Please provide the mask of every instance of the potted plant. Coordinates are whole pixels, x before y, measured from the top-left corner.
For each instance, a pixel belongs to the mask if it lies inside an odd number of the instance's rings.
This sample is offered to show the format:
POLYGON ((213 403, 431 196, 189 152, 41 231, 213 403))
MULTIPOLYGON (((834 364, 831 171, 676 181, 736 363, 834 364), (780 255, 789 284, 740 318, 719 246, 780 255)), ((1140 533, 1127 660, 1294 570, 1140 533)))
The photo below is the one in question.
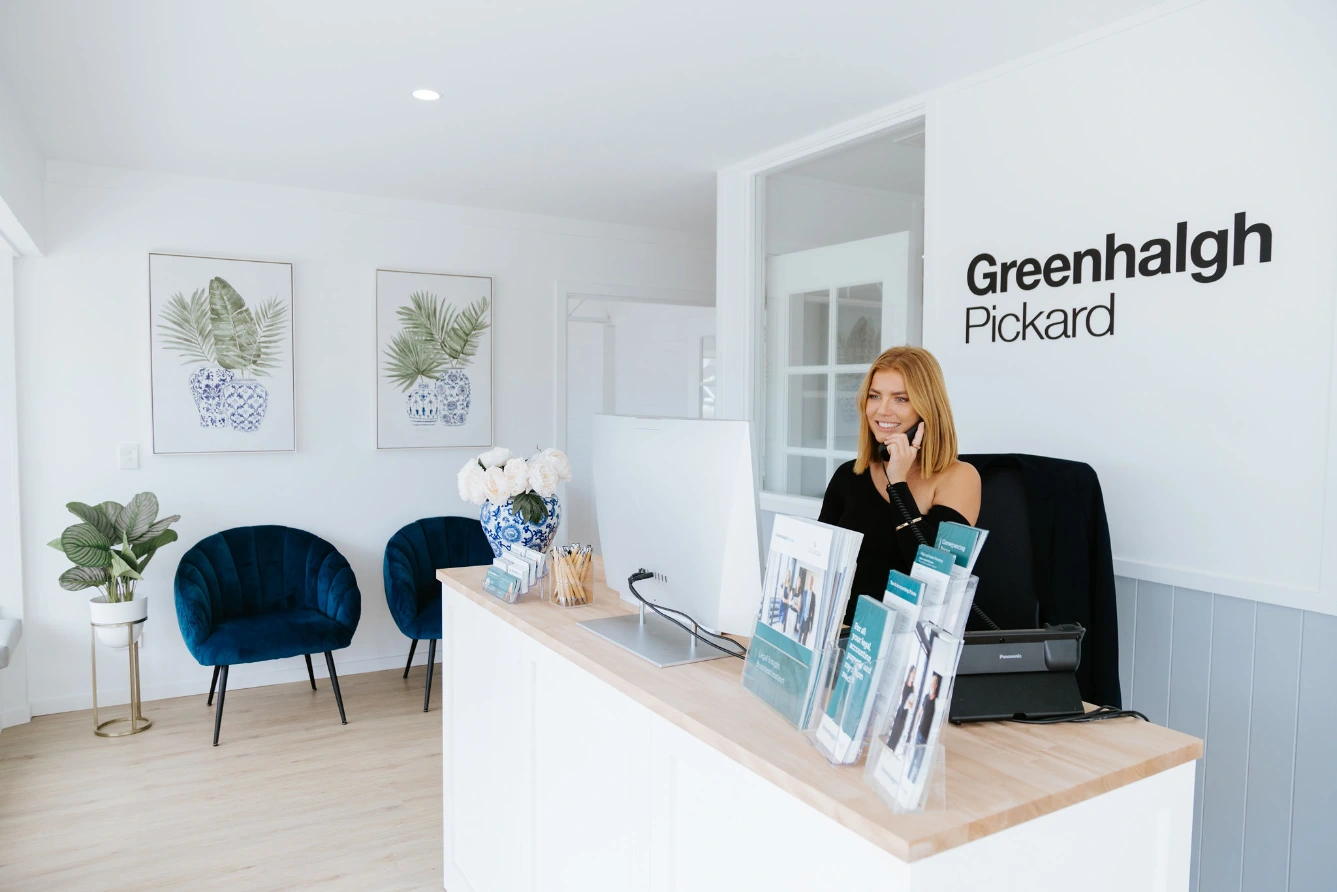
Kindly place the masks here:
MULTIPOLYGON (((168 527, 181 518, 177 515, 158 519, 159 504, 154 493, 145 492, 137 495, 125 506, 109 501, 92 506, 73 501, 66 506, 81 522, 66 528, 62 535, 48 544, 65 555, 74 565, 59 577, 60 587, 71 592, 97 587, 103 594, 90 600, 91 621, 96 624, 123 623, 147 618, 147 598, 135 596, 137 585, 151 559, 160 548, 177 540, 177 533, 168 527)), ((96 627, 97 638, 107 646, 122 648, 139 639, 142 629, 141 623, 128 627, 96 627)))
POLYGON ((230 427, 241 432, 259 430, 267 411, 268 391, 256 378, 268 376, 277 366, 287 318, 287 307, 279 297, 270 298, 252 311, 241 296, 225 279, 214 277, 206 289, 195 290, 188 301, 178 292, 169 300, 158 326, 165 346, 183 356, 185 364, 204 363, 190 376, 190 384, 202 427, 230 427))
POLYGON ((547 551, 560 523, 560 503, 555 494, 558 483, 571 480, 570 462, 565 454, 555 449, 544 450, 527 459, 513 456, 509 449, 499 447, 469 459, 461 469, 457 478, 460 497, 466 501, 480 506, 480 521, 495 555, 499 556, 507 545, 520 544, 538 551, 547 551))
POLYGON ((412 424, 430 425, 439 419, 445 425, 456 426, 466 424, 471 400, 471 382, 465 370, 476 357, 483 332, 488 328, 489 299, 483 296, 457 313, 452 305, 428 292, 413 292, 409 303, 396 309, 402 326, 385 351, 387 377, 408 393, 407 410, 412 424))

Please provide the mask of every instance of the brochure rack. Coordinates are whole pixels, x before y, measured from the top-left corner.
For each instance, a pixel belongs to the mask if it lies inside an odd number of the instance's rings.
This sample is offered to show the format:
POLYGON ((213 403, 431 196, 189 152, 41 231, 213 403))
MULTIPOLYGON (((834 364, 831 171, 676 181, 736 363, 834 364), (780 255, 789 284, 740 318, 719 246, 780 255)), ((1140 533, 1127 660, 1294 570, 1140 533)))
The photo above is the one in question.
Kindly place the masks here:
POLYGON ((854 765, 861 759, 876 721, 888 709, 884 702, 886 687, 881 681, 889 666, 888 658, 873 660, 846 660, 846 647, 842 645, 824 654, 824 670, 816 695, 816 707, 805 732, 809 742, 834 766, 854 765))
POLYGON ((887 679, 890 692, 885 710, 878 718, 863 779, 895 812, 914 812, 928 810, 936 800, 935 784, 942 784, 941 798, 945 800, 945 771, 937 768, 943 764, 944 752, 939 742, 941 728, 947 723, 962 644, 961 638, 933 625, 921 623, 916 635, 927 644, 920 658, 912 663, 904 679, 887 679))

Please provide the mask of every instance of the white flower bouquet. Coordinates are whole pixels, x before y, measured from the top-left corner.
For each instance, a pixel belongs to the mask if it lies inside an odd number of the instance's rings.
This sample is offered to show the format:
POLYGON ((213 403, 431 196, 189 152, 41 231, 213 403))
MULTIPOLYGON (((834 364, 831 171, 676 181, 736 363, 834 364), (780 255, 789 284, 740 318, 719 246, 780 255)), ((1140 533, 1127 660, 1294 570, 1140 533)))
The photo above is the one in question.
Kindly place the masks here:
POLYGON ((554 495, 559 482, 571 481, 571 468, 569 458, 561 450, 546 449, 526 459, 514 456, 508 448, 497 447, 468 460, 458 474, 458 490, 461 498, 475 505, 482 505, 485 501, 501 506, 511 501, 512 511, 530 524, 538 524, 545 520, 548 514, 544 499, 554 495))

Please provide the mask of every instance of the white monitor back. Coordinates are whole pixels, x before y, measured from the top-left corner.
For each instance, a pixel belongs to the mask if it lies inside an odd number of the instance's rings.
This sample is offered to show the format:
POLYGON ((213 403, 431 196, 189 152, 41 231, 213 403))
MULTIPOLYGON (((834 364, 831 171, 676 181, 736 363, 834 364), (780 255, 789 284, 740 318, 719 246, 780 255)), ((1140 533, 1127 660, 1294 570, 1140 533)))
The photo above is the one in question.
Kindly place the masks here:
POLYGON ((628 577, 642 567, 662 577, 637 583, 637 591, 653 603, 685 612, 713 632, 752 634, 761 598, 760 560, 748 421, 655 418, 594 415, 593 458, 596 513, 607 583, 627 600, 635 601, 627 586, 628 577))

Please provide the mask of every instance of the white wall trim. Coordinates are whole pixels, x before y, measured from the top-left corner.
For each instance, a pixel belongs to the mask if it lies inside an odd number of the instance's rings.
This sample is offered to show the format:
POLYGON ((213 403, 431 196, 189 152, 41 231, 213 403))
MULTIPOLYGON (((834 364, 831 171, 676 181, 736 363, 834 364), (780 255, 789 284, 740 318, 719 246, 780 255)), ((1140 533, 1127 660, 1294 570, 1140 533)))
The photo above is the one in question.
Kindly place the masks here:
POLYGON ((876 187, 855 185, 800 176, 784 173, 771 174, 771 179, 796 184, 815 187, 827 190, 884 198, 891 197, 903 199, 907 201, 923 201, 923 195, 876 187))
POLYGON ((788 514, 813 519, 817 519, 820 513, 823 500, 811 497, 790 494, 761 491, 758 495, 761 510, 773 512, 779 514, 788 514))
POLYGON ((1331 607, 1324 607, 1320 589, 1291 588, 1268 581, 1212 574, 1183 568, 1170 567, 1116 557, 1113 560, 1114 575, 1118 576, 1254 601, 1262 602, 1304 611, 1331 613, 1331 607))
POLYGON ((30 705, 26 704, 22 706, 6 709, 0 716, 0 729, 12 727, 30 722, 32 717, 32 713, 30 705))

